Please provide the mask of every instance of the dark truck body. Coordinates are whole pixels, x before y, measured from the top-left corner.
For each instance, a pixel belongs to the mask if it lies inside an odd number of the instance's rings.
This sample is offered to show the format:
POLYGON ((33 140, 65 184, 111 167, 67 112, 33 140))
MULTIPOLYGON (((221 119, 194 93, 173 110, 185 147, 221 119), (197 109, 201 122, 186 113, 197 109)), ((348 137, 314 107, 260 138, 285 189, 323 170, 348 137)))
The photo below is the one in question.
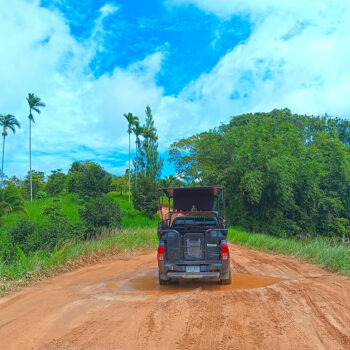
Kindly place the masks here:
MULTIPOLYGON (((231 276, 229 254, 227 243, 227 228, 224 218, 224 199, 222 186, 212 186, 208 187, 172 188, 159 189, 166 195, 168 201, 168 207, 172 208, 158 225, 159 246, 158 250, 159 284, 166 284, 173 279, 186 278, 219 278, 222 284, 231 284, 231 276)), ((160 201, 160 211, 164 214, 163 197, 160 201)))

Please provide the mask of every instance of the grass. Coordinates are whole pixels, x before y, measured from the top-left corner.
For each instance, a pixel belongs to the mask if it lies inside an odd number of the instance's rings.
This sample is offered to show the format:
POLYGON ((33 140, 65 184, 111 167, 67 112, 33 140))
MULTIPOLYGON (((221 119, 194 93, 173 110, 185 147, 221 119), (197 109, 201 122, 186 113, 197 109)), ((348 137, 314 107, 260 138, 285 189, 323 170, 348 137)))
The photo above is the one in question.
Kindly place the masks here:
MULTIPOLYGON (((36 223, 42 223, 46 218, 41 214, 44 208, 48 207, 54 203, 58 203, 66 217, 73 223, 81 221, 80 220, 78 212, 79 208, 82 204, 82 201, 77 194, 69 193, 67 194, 63 194, 58 197, 51 197, 43 199, 34 199, 32 202, 28 200, 25 201, 26 214, 22 212, 12 213, 10 215, 2 217, 2 221, 1 230, 7 231, 10 228, 16 225, 21 218, 27 217, 36 223)), ((159 219, 156 213, 152 218, 148 218, 143 212, 134 209, 132 202, 128 203, 128 195, 121 195, 111 191, 107 196, 111 197, 118 203, 123 212, 124 216, 122 220, 122 228, 153 227, 157 227, 159 219)))
POLYGON ((76 266, 85 265, 99 260, 104 257, 113 255, 123 255, 123 253, 132 254, 136 251, 148 251, 155 248, 158 242, 156 231, 151 227, 146 228, 130 229, 116 231, 111 235, 95 240, 81 242, 59 249, 55 249, 49 253, 39 251, 26 256, 19 250, 19 257, 16 262, 10 265, 0 264, 0 293, 5 294, 14 285, 14 280, 16 285, 22 285, 33 279, 39 279, 45 276, 49 275, 63 267, 69 270, 76 266))
POLYGON ((159 221, 159 217, 156 213, 152 218, 147 217, 144 213, 134 208, 132 202, 128 201, 128 194, 121 195, 115 192, 110 192, 107 196, 114 199, 119 205, 122 210, 124 215, 122 219, 122 228, 152 227, 156 228, 159 221))
POLYGON ((254 249, 267 252, 287 254, 302 260, 317 264, 324 268, 335 271, 338 271, 345 275, 350 276, 350 251, 349 247, 342 245, 333 245, 329 239, 321 237, 317 237, 306 241, 300 241, 292 239, 277 238, 266 234, 248 233, 237 227, 230 227, 227 239, 231 242, 254 249))
POLYGON ((72 223, 80 221, 78 211, 81 201, 77 195, 70 193, 68 194, 64 194, 58 197, 51 197, 43 199, 34 199, 32 202, 28 200, 25 201, 25 206, 27 213, 19 212, 12 213, 8 216, 4 216, 1 218, 2 222, 1 229, 3 230, 7 230, 11 227, 15 226, 18 221, 22 218, 27 217, 33 221, 37 223, 41 223, 46 219, 41 213, 44 208, 56 203, 60 206, 63 212, 72 223))

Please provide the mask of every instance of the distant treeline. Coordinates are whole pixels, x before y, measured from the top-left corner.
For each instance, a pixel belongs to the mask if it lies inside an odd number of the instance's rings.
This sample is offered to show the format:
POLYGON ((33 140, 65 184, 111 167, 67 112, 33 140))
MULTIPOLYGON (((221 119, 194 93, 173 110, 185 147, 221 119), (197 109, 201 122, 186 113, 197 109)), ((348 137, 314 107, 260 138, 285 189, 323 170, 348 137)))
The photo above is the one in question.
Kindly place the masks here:
POLYGON ((289 235, 294 236, 317 235, 337 236, 344 239, 350 234, 350 122, 339 118, 321 117, 293 114, 287 109, 264 113, 246 114, 233 117, 229 123, 214 130, 202 133, 173 143, 170 148, 170 160, 174 162, 178 177, 190 185, 197 184, 213 185, 224 184, 227 209, 227 218, 231 224, 240 225, 251 231, 265 232, 281 236, 289 235))

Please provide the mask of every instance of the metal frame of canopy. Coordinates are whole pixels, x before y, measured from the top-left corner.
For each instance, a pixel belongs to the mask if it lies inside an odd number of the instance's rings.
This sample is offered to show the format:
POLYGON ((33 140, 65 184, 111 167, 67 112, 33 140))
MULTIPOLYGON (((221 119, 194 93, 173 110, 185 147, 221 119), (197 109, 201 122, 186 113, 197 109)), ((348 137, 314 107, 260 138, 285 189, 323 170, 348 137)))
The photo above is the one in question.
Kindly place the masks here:
POLYGON ((168 200, 168 209, 170 216, 175 213, 187 214, 190 213, 214 213, 218 214, 219 211, 221 217, 224 218, 225 207, 224 192, 224 186, 199 186, 195 187, 180 187, 162 188, 158 189, 159 196, 158 201, 159 208, 162 220, 164 220, 163 214, 164 194, 168 200), (217 199, 218 213, 215 209, 215 199, 217 199), (173 211, 171 211, 171 201, 173 205, 173 211))

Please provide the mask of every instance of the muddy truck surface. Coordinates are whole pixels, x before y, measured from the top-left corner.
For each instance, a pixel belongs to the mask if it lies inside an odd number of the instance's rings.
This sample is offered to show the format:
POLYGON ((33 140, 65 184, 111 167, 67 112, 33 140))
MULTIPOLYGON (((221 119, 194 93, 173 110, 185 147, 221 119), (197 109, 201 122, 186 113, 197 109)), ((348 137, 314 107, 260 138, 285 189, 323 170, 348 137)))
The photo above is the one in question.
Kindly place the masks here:
POLYGON ((208 186, 206 187, 168 188, 160 189, 159 204, 162 220, 158 225, 158 233, 159 243, 157 256, 159 271, 159 284, 167 284, 175 279, 216 278, 223 284, 231 284, 231 274, 229 252, 227 241, 227 227, 224 217, 224 186, 208 186))

